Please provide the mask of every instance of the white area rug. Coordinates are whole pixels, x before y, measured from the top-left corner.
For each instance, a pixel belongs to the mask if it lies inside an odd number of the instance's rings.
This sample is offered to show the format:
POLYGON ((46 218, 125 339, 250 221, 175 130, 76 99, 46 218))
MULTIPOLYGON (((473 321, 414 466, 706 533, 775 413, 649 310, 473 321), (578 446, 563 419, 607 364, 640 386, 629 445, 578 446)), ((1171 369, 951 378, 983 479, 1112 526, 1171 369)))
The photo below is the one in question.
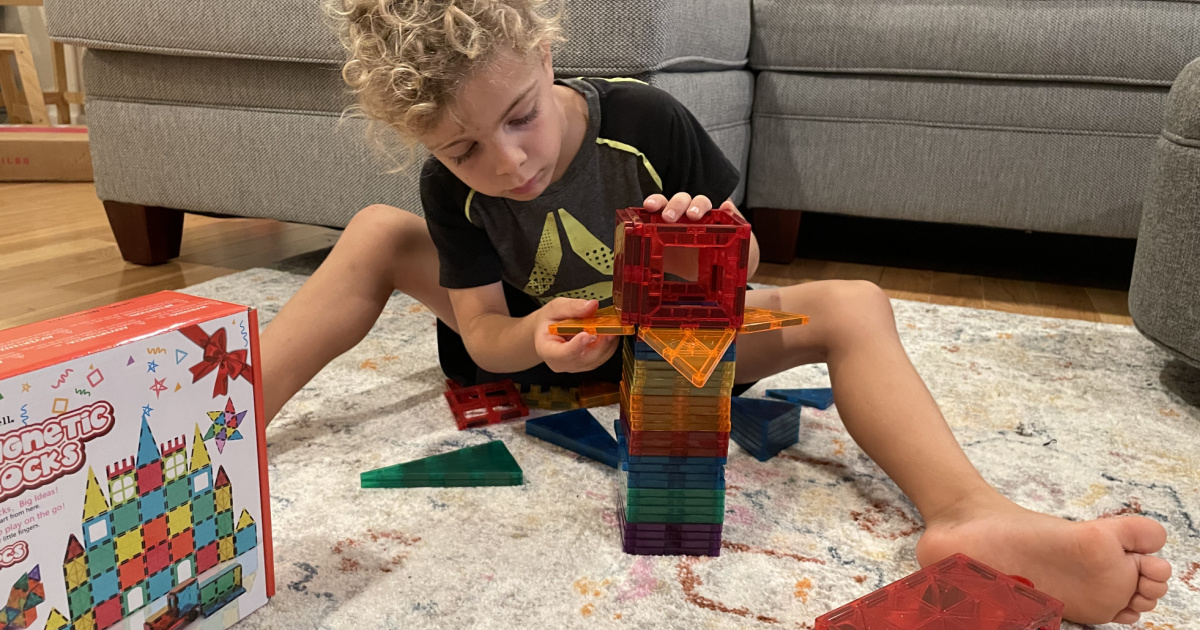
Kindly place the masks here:
MULTIPOLYGON (((718 559, 624 556, 615 524, 615 471, 525 435, 521 423, 457 432, 444 399, 431 313, 405 296, 395 296, 368 339, 328 367, 287 406, 268 430, 278 596, 242 628, 689 628, 810 627, 815 617, 918 569, 912 549, 921 531, 916 511, 845 433, 835 411, 805 411, 799 444, 764 465, 730 445, 725 548, 718 559), (502 438, 525 471, 521 487, 387 490, 360 490, 357 475, 366 470, 494 440, 502 438)), ((1159 630, 1200 628, 1200 378, 1129 327, 894 301, 903 341, 970 457, 990 482, 1027 507, 1081 520, 1108 514, 1139 513, 1161 521, 1170 533, 1164 556, 1176 566, 1170 593, 1138 627, 1159 630)), ((187 292, 255 306, 266 324, 306 277, 270 270, 251 270, 194 287, 187 292)), ((771 387, 827 387, 824 365, 803 367, 761 382, 749 395, 771 387)), ((592 410, 604 424, 616 416, 612 407, 592 410)))

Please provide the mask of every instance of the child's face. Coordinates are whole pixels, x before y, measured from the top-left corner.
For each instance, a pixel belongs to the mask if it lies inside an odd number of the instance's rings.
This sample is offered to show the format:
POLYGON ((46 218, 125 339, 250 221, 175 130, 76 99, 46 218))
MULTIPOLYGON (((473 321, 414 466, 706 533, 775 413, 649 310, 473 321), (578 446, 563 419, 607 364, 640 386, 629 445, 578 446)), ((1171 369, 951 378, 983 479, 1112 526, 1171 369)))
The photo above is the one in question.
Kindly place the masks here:
POLYGON ((562 148, 565 116, 554 94, 549 51, 523 58, 510 51, 503 51, 495 61, 464 84, 452 105, 456 116, 444 116, 437 127, 420 139, 436 158, 468 186, 485 195, 523 201, 534 199, 549 186, 556 172, 562 148))

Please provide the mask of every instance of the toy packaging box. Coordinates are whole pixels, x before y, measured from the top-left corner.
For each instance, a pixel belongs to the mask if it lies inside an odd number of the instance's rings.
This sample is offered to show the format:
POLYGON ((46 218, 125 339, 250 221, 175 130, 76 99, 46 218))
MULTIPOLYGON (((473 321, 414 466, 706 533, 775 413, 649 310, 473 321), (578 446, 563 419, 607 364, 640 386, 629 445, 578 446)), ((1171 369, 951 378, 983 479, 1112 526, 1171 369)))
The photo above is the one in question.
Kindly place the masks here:
POLYGON ((170 292, 163 292, 65 317, 0 332, 0 598, 9 589, 0 628, 96 630, 108 629, 226 628, 263 606, 274 592, 264 430, 261 401, 256 312, 246 307, 170 292))

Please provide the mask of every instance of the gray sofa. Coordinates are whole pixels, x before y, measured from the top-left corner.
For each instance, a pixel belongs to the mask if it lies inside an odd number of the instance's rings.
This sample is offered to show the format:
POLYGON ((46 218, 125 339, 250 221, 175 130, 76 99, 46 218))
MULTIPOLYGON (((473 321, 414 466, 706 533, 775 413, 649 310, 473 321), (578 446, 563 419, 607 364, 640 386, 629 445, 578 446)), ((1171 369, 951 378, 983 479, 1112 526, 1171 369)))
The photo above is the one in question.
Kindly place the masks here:
MULTIPOLYGON (((690 107, 745 176, 737 199, 750 208, 768 260, 790 260, 799 210, 1131 238, 1137 235, 1142 197, 1169 85, 1186 63, 1200 54, 1200 7, 1191 2, 1143 0, 980 0, 936 3, 895 0, 614 0, 567 0, 567 43, 555 61, 561 75, 638 76, 669 91, 690 107)), ((126 258, 149 264, 177 255, 181 211, 271 218, 339 227, 364 205, 382 202, 421 212, 413 177, 385 174, 386 165, 363 141, 362 121, 338 119, 348 101, 337 71, 343 53, 313 0, 175 2, 108 0, 45 0, 49 26, 54 38, 90 48, 84 64, 96 183, 126 258)))
POLYGON ((1135 259, 1129 299, 1130 312, 1138 329, 1146 336, 1192 365, 1200 368, 1200 59, 1187 66, 1176 82, 1169 97, 1162 136, 1156 145, 1135 259))

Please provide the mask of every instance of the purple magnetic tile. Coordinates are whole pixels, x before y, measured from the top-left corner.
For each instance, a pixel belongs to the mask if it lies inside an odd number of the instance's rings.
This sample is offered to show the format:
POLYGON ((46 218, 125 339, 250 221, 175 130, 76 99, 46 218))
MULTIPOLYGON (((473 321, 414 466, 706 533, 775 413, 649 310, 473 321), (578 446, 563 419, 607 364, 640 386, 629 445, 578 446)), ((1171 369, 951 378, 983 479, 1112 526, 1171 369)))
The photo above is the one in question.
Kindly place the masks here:
POLYGON ((684 547, 672 545, 664 546, 644 546, 632 545, 627 541, 623 546, 623 551, 628 554, 635 555, 676 555, 699 556, 720 556, 720 543, 695 547, 684 547))

